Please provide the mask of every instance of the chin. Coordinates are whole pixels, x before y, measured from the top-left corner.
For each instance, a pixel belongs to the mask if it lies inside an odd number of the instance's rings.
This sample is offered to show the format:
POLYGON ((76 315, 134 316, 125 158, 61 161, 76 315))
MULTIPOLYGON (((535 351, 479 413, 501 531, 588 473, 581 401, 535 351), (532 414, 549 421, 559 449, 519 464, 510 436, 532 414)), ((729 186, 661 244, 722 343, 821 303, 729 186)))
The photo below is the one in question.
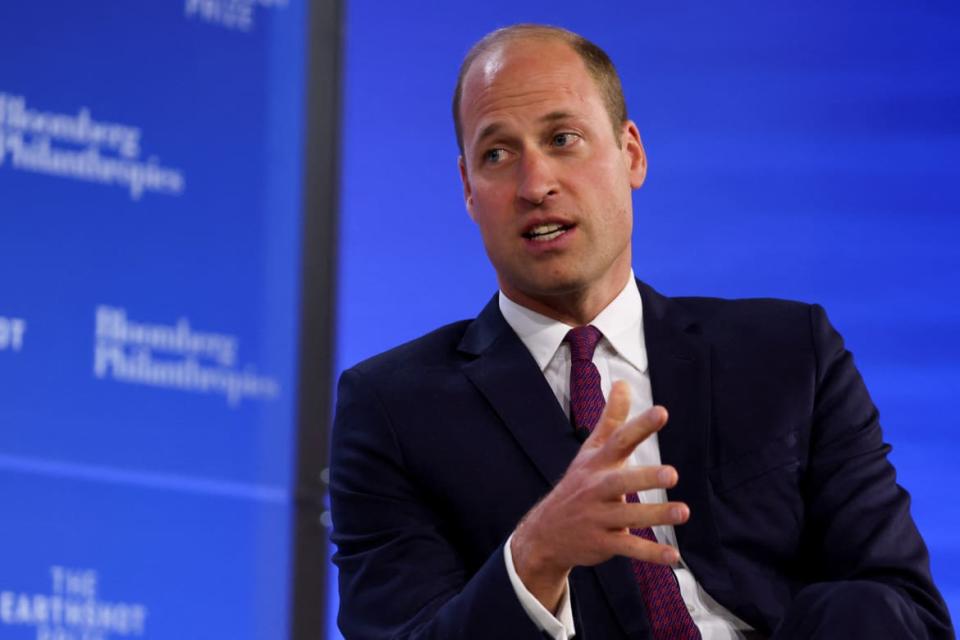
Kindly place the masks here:
POLYGON ((550 274, 552 275, 538 278, 530 279, 523 283, 523 290, 530 295, 544 297, 567 295, 587 288, 587 284, 579 274, 550 274))

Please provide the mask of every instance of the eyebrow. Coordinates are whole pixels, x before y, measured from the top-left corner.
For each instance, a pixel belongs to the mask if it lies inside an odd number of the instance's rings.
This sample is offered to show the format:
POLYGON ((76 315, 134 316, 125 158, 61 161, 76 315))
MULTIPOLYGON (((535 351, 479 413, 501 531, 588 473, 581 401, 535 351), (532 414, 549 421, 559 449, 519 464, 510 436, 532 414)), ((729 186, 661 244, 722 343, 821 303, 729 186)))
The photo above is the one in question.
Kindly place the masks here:
POLYGON ((564 111, 555 111, 541 117, 539 120, 541 122, 553 122, 568 119, 574 117, 574 114, 564 111))
MULTIPOLYGON (((478 145, 488 138, 494 136, 501 131, 504 127, 503 123, 499 122, 493 122, 482 129, 476 140, 478 145)), ((539 117, 538 122, 543 123, 550 123, 567 119, 574 117, 572 113, 565 111, 554 111, 539 117)))

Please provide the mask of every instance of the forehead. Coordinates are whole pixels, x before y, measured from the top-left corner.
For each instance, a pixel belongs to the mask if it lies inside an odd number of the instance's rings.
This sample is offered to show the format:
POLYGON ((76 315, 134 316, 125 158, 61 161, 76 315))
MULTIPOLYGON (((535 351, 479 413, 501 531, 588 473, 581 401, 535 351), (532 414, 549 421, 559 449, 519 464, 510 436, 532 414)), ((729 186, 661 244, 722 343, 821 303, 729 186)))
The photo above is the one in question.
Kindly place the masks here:
POLYGON ((485 127, 495 120, 511 120, 540 117, 551 112, 562 111, 585 117, 604 115, 603 103, 596 83, 578 54, 567 44, 558 40, 531 39, 514 42, 508 42, 482 54, 473 62, 464 79, 461 109, 465 143, 469 144, 479 128, 485 127))

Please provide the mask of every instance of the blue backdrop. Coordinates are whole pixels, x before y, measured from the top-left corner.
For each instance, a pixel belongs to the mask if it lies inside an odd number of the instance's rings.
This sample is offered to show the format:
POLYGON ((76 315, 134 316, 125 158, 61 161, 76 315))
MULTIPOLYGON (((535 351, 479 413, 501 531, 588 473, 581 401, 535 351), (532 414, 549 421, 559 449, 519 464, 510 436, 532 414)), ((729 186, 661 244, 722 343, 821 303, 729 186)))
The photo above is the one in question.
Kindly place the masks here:
POLYGON ((518 21, 555 23, 580 32, 604 46, 621 70, 631 116, 638 122, 651 164, 646 185, 635 196, 635 272, 664 293, 730 296, 776 296, 823 303, 848 343, 877 403, 901 482, 914 496, 913 513, 931 549, 934 575, 955 616, 960 612, 960 504, 955 497, 960 480, 955 450, 956 400, 960 391, 960 309, 957 280, 960 272, 960 8, 948 2, 793 3, 615 2, 593 5, 570 1, 455 3, 433 2, 389 3, 355 0, 348 3, 339 322, 340 369, 449 321, 475 316, 497 287, 477 234, 462 205, 449 103, 458 65, 469 45, 491 29, 518 21))
POLYGON ((149 2, 4 2, 0 11, 0 494, 4 524, 0 528, 0 637, 68 640, 120 638, 284 638, 289 618, 291 518, 296 396, 305 4, 297 0, 274 2, 220 0, 149 2))

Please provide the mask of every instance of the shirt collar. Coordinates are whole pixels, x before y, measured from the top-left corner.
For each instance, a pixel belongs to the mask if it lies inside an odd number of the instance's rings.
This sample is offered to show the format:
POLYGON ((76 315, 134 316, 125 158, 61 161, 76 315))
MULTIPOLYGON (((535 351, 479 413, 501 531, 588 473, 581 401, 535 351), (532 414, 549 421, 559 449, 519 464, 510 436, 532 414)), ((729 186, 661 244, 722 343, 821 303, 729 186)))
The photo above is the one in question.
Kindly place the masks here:
MULTIPOLYGON (((599 329, 610 346, 625 360, 642 373, 646 370, 648 364, 642 329, 642 300, 632 273, 626 285, 613 301, 598 314, 590 324, 599 329)), ((573 327, 526 308, 513 301, 500 290, 499 297, 499 307, 504 318, 528 349, 543 372, 556 353, 568 331, 573 327)))

